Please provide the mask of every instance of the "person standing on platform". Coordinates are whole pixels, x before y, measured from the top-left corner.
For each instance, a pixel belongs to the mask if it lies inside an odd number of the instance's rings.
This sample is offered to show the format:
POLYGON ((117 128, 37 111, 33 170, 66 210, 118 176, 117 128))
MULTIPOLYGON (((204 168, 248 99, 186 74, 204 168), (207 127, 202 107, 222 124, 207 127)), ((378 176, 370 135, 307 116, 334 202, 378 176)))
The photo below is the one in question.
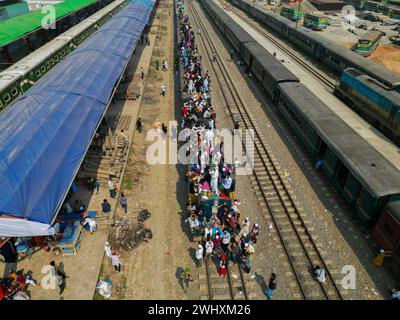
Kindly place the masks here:
POLYGON ((164 98, 165 96, 165 90, 166 92, 165 86, 163 83, 161 86, 161 94, 164 98))
POLYGON ((97 191, 97 195, 99 192, 100 184, 100 180, 96 178, 96 180, 94 184, 94 189, 98 190, 97 191))
POLYGON ((123 193, 121 192, 120 202, 123 209, 124 209, 126 215, 127 213, 127 200, 123 193))
POLYGON ((117 195, 116 194, 115 186, 112 180, 111 176, 110 175, 108 182, 108 186, 110 194, 110 197, 113 198, 117 195))
POLYGON ((102 205, 102 209, 103 213, 107 213, 111 211, 111 206, 107 199, 104 199, 102 205))
POLYGON ((64 291, 66 287, 66 283, 65 278, 66 280, 66 275, 55 262, 56 261, 51 261, 50 263, 50 267, 51 275, 55 278, 57 286, 58 285, 60 289, 59 295, 60 294, 61 295, 64 291))
POLYGON ((143 68, 142 66, 140 71, 141 73, 141 78, 143 81, 144 77, 144 73, 145 73, 143 68))

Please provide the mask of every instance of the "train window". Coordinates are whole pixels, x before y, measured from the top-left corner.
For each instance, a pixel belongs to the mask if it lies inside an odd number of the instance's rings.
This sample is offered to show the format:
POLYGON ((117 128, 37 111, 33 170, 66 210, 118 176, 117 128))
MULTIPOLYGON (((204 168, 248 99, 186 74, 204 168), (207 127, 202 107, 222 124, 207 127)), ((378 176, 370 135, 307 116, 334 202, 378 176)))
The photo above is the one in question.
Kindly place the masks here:
POLYGON ((41 69, 42 72, 44 73, 46 70, 45 66, 42 66, 41 69))
POLYGON ((40 70, 37 70, 36 72, 36 76, 39 77, 41 76, 41 74, 40 70))
POLYGON ((347 167, 342 163, 340 161, 339 169, 337 174, 336 179, 341 188, 343 188, 345 184, 347 177, 349 173, 349 171, 347 167))
POLYGON ((49 70, 51 66, 49 61, 46 62, 46 66, 49 70))
POLYGON ((3 96, 4 101, 7 103, 11 100, 11 96, 7 93, 3 96))
POLYGON ((50 62, 52 66, 53 64, 54 66, 55 61, 54 58, 51 58, 50 62))
POLYGON ((12 87, 11 93, 14 97, 15 96, 18 94, 18 90, 14 87, 13 89, 12 87))

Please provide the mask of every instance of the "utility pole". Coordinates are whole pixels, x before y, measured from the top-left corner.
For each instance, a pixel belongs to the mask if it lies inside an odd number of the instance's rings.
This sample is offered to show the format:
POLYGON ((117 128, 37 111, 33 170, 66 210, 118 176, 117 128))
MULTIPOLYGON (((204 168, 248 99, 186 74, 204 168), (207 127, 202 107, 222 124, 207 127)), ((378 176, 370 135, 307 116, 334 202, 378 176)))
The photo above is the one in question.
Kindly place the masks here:
MULTIPOLYGON (((298 14, 300 12, 301 4, 301 0, 297 0, 298 2, 298 14)), ((295 28, 297 31, 298 23, 299 19, 296 19, 296 24, 295 28)))

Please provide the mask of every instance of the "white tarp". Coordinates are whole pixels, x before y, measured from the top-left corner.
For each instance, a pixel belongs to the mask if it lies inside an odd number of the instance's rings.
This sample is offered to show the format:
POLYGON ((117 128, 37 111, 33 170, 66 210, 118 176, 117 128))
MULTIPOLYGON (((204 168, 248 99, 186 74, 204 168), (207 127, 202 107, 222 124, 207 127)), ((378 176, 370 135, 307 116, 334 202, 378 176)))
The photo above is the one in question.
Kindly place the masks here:
POLYGON ((0 236, 17 237, 43 236, 48 235, 54 235, 55 231, 54 228, 47 224, 40 223, 27 220, 23 219, 13 218, 0 218, 0 236))

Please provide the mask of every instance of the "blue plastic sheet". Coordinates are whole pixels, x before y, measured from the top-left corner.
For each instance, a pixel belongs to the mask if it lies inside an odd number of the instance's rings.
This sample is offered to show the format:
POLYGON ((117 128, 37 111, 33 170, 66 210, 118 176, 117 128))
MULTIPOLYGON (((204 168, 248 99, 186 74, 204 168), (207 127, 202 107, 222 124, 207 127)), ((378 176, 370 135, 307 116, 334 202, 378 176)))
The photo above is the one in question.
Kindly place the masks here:
MULTIPOLYGON (((0 114, 0 213, 44 224, 51 224, 76 174, 89 146, 98 124, 103 116, 115 86, 122 73, 151 14, 155 1, 142 1, 138 0, 130 3, 83 44, 55 67, 31 89, 8 108, 0 114)), ((0 234, 4 236, 7 224, 4 218, 0 234)))

